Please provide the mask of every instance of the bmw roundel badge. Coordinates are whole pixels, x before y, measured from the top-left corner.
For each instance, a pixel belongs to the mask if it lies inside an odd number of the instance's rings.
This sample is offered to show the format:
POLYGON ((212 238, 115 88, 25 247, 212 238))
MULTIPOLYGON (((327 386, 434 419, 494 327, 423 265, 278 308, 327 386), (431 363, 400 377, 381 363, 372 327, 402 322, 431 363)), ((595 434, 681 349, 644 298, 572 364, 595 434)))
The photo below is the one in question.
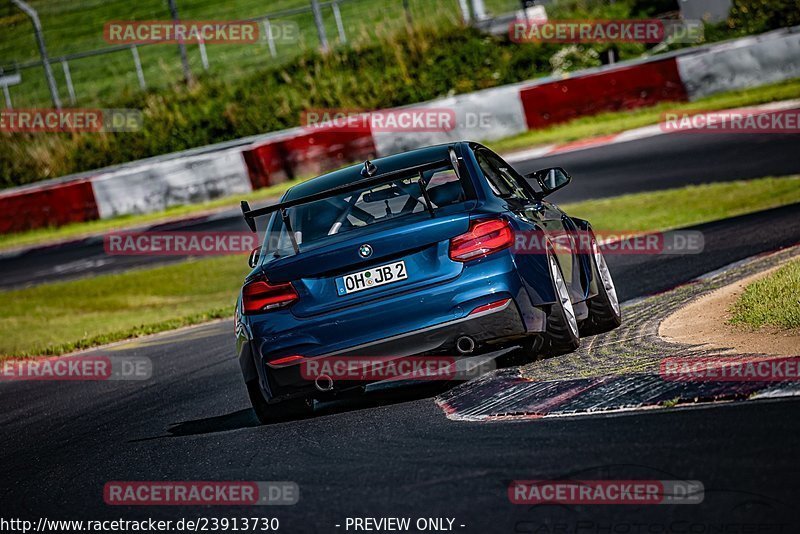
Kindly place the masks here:
POLYGON ((360 246, 359 251, 359 255, 363 258, 367 258, 372 255, 373 251, 372 246, 368 244, 364 244, 360 246))

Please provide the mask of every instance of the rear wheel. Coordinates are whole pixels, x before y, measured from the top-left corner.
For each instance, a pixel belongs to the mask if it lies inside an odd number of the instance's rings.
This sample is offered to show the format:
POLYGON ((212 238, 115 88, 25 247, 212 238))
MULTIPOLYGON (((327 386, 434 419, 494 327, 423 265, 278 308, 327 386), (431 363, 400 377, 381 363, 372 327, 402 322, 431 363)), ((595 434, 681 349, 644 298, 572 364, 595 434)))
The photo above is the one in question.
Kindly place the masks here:
POLYGON ((496 359, 497 367, 507 367, 523 365, 535 361, 541 357, 544 340, 542 336, 538 335, 533 335, 525 338, 519 342, 519 346, 515 349, 507 353, 496 359))
POLYGON ((255 413, 258 419, 261 424, 266 424, 303 418, 313 414, 313 399, 302 398, 286 400, 275 404, 268 404, 264 398, 258 383, 258 379, 250 381, 246 384, 250 400, 255 413))
POLYGON ((544 349, 545 355, 554 356, 571 352, 578 348, 580 344, 579 331, 575 313, 563 275, 554 254, 548 254, 549 268, 556 295, 556 301, 551 307, 547 320, 544 349))
POLYGON ((581 325, 580 334, 585 336, 603 333, 617 328, 621 323, 621 311, 614 283, 607 265, 596 241, 592 239, 592 262, 593 276, 596 281, 598 291, 597 295, 588 300, 589 316, 581 325))

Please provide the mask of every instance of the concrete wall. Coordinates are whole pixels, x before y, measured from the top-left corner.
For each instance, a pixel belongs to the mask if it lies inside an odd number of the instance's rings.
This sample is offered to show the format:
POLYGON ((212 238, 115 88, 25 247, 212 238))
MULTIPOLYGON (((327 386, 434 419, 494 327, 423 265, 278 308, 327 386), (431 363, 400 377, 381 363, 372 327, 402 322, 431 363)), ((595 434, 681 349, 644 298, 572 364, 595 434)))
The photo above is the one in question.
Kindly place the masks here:
POLYGON ((91 181, 100 218, 131 214, 156 212, 175 205, 198 203, 234 194, 245 194, 252 191, 251 183, 243 157, 239 148, 226 151, 172 160, 164 162, 129 168, 95 177, 91 181))
POLYGON ((800 31, 790 32, 778 31, 721 44, 704 53, 689 54, 677 57, 678 71, 689 96, 692 100, 720 92, 762 85, 800 77, 800 31))

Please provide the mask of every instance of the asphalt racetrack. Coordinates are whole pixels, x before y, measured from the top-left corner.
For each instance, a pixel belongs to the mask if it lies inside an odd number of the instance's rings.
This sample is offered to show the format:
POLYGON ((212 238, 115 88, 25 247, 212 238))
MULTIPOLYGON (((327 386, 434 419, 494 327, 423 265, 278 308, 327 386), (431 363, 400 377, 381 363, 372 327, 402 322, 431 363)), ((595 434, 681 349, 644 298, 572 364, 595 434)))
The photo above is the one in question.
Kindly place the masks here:
MULTIPOLYGON (((1 497, 5 517, 62 519, 169 518, 272 516, 281 520, 280 532, 344 532, 347 517, 452 517, 454 532, 535 533, 696 533, 797 532, 800 522, 796 503, 800 495, 800 421, 798 400, 758 401, 612 415, 518 422, 467 423, 450 421, 431 399, 438 390, 428 387, 327 404, 311 419, 259 427, 249 405, 233 350, 232 321, 223 321, 103 349, 94 353, 148 357, 153 363, 153 378, 145 382, 0 382, 1 497), (111 507, 103 502, 104 483, 117 480, 214 480, 293 481, 300 485, 300 501, 295 506, 247 508, 111 507), (568 478, 698 480, 706 487, 703 503, 691 505, 623 506, 527 506, 511 504, 506 491, 511 480, 568 478)), ((743 134, 720 140, 701 135, 647 139, 522 164, 522 170, 563 163, 576 177, 563 201, 711 181, 800 172, 800 137, 770 136, 767 143, 743 134)), ((688 256, 608 256, 623 301, 666 289, 749 256, 800 242, 800 206, 794 205, 700 226, 706 241, 705 253, 688 256)), ((6 285, 57 279, 53 266, 97 258, 96 244, 86 243, 1 261, 6 285)), ((239 218, 223 218, 207 223, 219 230, 240 229, 239 218)), ((105 272, 128 268, 128 264, 87 265, 86 272, 105 272)), ((85 275, 80 268, 63 276, 85 275)))

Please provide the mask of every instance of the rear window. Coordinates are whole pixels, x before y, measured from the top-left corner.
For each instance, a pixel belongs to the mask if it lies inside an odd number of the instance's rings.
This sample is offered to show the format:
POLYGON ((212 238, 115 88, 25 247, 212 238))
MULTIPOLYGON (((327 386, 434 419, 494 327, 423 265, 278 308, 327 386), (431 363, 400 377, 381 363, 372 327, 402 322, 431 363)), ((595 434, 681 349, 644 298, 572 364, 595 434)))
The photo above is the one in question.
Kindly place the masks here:
MULTIPOLYGON (((442 168, 425 171, 422 175, 415 173, 405 177, 400 176, 395 180, 364 189, 333 196, 313 202, 289 208, 287 213, 291 227, 300 250, 330 237, 368 226, 426 211, 427 207, 420 185, 420 179, 424 180, 431 205, 434 209, 466 201, 463 185, 451 167, 444 164, 442 168)), ((280 214, 275 213, 263 246, 267 256, 280 257, 295 254, 292 242, 280 214)))

